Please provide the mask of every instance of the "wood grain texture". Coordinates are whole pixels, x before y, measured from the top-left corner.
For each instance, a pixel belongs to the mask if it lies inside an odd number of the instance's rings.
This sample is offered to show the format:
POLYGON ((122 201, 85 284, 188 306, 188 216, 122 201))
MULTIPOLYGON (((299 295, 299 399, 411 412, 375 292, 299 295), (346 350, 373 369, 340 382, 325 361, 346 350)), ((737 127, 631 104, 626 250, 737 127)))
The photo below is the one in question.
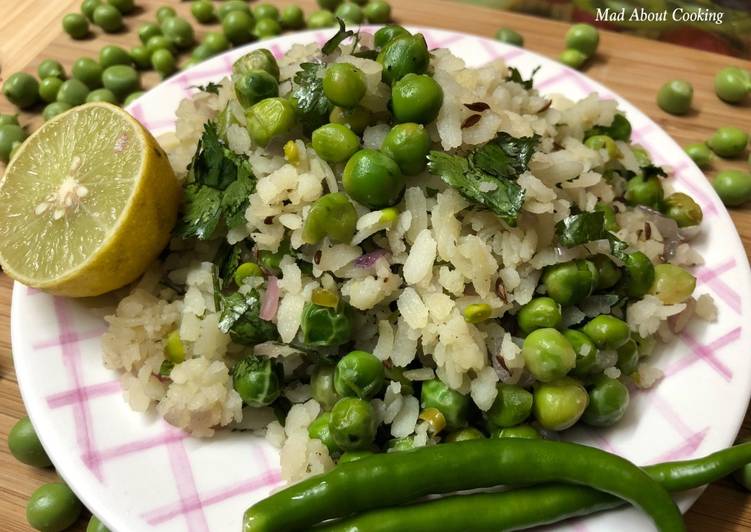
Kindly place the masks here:
MULTIPOLYGON (((740 107, 723 104, 713 95, 712 78, 717 70, 730 64, 743 65, 739 60, 686 48, 610 33, 603 33, 599 53, 587 70, 588 74, 625 97, 649 115, 681 144, 704 140, 719 126, 730 123, 751 131, 751 103, 740 107), (680 118, 665 114, 655 105, 655 95, 660 85, 673 77, 691 81, 695 89, 695 112, 680 118)), ((33 72, 40 61, 49 57, 60 60, 67 69, 80 56, 96 57, 98 50, 106 43, 118 44, 129 48, 139 43, 134 30, 143 21, 152 19, 158 5, 170 4, 189 18, 189 3, 172 0, 136 0, 140 7, 135 15, 126 18, 128 31, 115 35, 102 34, 96 29, 91 39, 75 42, 62 33, 60 19, 64 13, 77 10, 79 0, 0 0, 4 14, 0 22, 0 74, 4 76, 21 69, 33 72)), ((34 470, 15 461, 7 450, 7 435, 12 425, 24 412, 12 367, 9 325, 11 282, 3 275, 0 279, 0 442, 0 529, 5 532, 29 531, 23 510, 26 500, 36 487, 55 478, 54 472, 34 470)), ((395 18, 402 23, 426 25, 490 36, 502 25, 524 33, 527 48, 554 58, 561 51, 566 24, 456 3, 433 0, 392 0, 395 18)), ((688 513, 686 518, 690 531, 737 532, 751 530, 751 498, 729 480, 711 486, 688 513)), ((751 254, 751 207, 731 211, 747 251, 751 254)), ((719 161, 717 168, 749 168, 744 161, 719 161)), ((35 126, 40 122, 38 116, 22 113, 21 122, 35 126)), ((314 9, 314 0, 294 1, 308 12, 314 9)), ((144 86, 149 87, 158 82, 156 74, 144 75, 144 86)), ((0 96, 0 112, 12 112, 12 107, 0 96)), ((747 416, 741 435, 751 433, 751 421, 747 416)), ((200 34, 217 27, 196 25, 200 34)), ((281 7, 294 2, 288 0, 270 1, 281 7)), ((78 532, 85 530, 85 519, 74 529, 78 532)))

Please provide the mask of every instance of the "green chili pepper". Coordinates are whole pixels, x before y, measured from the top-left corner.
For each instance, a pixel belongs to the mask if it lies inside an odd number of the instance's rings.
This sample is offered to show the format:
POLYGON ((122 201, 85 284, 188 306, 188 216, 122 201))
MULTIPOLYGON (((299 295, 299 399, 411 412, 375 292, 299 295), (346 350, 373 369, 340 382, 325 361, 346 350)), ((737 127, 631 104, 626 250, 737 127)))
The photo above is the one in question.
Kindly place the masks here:
MULTIPOLYGON (((374 456, 339 466, 325 474, 305 480, 273 495, 249 508, 244 515, 244 532, 299 531, 327 520, 375 509, 400 505, 427 495, 502 485, 514 485, 561 481, 585 485, 633 503, 649 514, 661 532, 685 531, 680 512, 668 493, 643 471, 624 459, 597 449, 571 443, 505 438, 467 441, 374 456)), ((599 493, 595 499, 587 488, 579 488, 588 496, 584 509, 601 500, 599 493)), ((463 527, 453 530, 468 530, 467 518, 478 519, 478 513, 463 511, 463 527)), ((389 530, 417 530, 400 521, 398 527, 389 530)), ((432 529, 448 530, 445 525, 435 526, 435 517, 431 517, 432 529)), ((514 505, 497 505, 515 515, 514 505)), ((354 528, 372 532, 379 527, 354 528)), ((613 501, 604 495, 602 500, 613 501)), ((340 531, 352 528, 333 528, 340 531)))

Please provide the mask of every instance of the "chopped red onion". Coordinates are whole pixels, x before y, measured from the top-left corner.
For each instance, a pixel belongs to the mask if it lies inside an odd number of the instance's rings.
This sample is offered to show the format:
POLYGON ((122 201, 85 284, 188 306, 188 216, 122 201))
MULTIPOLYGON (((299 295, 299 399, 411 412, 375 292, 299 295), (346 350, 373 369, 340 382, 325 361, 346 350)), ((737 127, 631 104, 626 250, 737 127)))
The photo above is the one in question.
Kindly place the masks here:
POLYGON ((267 286, 263 298, 259 316, 262 320, 270 321, 274 319, 278 310, 280 292, 278 284, 278 279, 274 276, 269 276, 267 279, 267 286))
POLYGON ((354 265, 359 268, 369 268, 373 266, 380 258, 388 256, 390 254, 385 250, 380 248, 373 251, 363 255, 354 260, 354 265))

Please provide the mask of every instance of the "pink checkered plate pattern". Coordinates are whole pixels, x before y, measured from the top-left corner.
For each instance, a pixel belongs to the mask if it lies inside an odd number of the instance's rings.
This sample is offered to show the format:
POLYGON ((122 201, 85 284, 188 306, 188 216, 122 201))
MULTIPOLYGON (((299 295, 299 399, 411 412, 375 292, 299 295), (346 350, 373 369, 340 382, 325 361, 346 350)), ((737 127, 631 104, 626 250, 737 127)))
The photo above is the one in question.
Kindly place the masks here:
MULTIPOLYGON (((239 532, 243 511, 280 484, 278 452, 263 440, 241 432, 221 433, 209 441, 189 437, 152 415, 146 416, 131 411, 121 397, 118 375, 102 367, 99 339, 106 325, 88 302, 53 297, 15 284, 12 307, 12 334, 15 365, 25 405, 58 471, 90 509, 116 532, 239 532)), ((608 430, 574 429, 566 437, 623 455, 641 465, 703 455, 732 444, 748 404, 751 385, 749 305, 751 301, 751 276, 747 258, 731 218, 698 168, 657 124, 615 93, 572 69, 529 51, 471 35, 427 28, 412 28, 423 32, 430 47, 448 47, 472 66, 502 57, 526 75, 540 65, 534 84, 544 93, 558 92, 577 99, 595 91, 603 98, 616 99, 634 126, 633 138, 647 148, 657 163, 673 168, 675 187, 692 195, 704 209, 703 235, 694 242, 707 263, 695 270, 698 294, 711 293, 720 308, 717 323, 696 322, 652 358, 665 373, 665 379, 653 389, 634 393, 628 414, 618 426, 608 430)), ((267 46, 278 56, 295 43, 325 42, 332 32, 301 32, 234 50, 172 77, 133 103, 128 110, 156 135, 174 128, 174 112, 180 100, 194 92, 194 86, 219 80, 230 72, 233 61, 254 47, 267 46)), ((555 530, 640 532, 651 528, 645 516, 628 508, 556 526, 555 530)), ((701 494, 700 489, 677 498, 684 510, 701 494)))

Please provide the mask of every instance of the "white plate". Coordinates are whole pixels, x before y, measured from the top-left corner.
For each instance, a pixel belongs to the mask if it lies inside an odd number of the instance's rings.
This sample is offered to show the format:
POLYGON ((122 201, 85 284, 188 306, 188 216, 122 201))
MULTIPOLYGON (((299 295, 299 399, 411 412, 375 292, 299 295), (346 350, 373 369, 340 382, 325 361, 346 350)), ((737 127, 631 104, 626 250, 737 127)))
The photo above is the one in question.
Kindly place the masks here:
MULTIPOLYGON (((131 412, 123 401, 116 375, 101 364, 99 338, 106 324, 82 302, 53 297, 16 285, 13 292, 12 333, 15 365, 25 404, 44 445, 58 470, 87 506, 114 531, 205 532, 239 531, 243 511, 279 483, 278 453, 263 441, 241 433, 223 434, 211 440, 193 440, 158 419, 131 412)), ((475 36, 425 28, 413 28, 423 32, 431 48, 447 47, 474 66, 502 56, 526 75, 540 65, 534 84, 544 92, 561 92, 574 99, 594 91, 617 100, 634 126, 634 139, 648 148, 656 162, 676 169, 675 188, 689 192, 704 209, 703 235, 694 243, 706 259, 706 266, 697 269, 697 294, 711 293, 719 305, 719 322, 710 324, 695 321, 683 335, 653 358, 668 376, 654 389, 634 395, 627 417, 615 428, 605 431, 578 431, 575 438, 621 454, 639 464, 703 455, 732 444, 746 409, 751 389, 751 358, 744 347, 749 345, 749 320, 742 318, 751 298, 749 264, 732 221, 706 179, 674 141, 650 119, 613 92, 577 72, 531 52, 475 36)), ((218 80, 230 71, 232 61, 254 47, 267 46, 278 56, 295 43, 324 42, 332 32, 298 33, 232 51, 201 64, 162 83, 131 105, 130 112, 156 134, 173 128, 175 106, 198 85, 218 80)), ((649 530, 647 519, 631 508, 566 524, 559 528, 578 531, 649 530)), ((679 498, 684 510, 698 497, 698 491, 679 498)))

